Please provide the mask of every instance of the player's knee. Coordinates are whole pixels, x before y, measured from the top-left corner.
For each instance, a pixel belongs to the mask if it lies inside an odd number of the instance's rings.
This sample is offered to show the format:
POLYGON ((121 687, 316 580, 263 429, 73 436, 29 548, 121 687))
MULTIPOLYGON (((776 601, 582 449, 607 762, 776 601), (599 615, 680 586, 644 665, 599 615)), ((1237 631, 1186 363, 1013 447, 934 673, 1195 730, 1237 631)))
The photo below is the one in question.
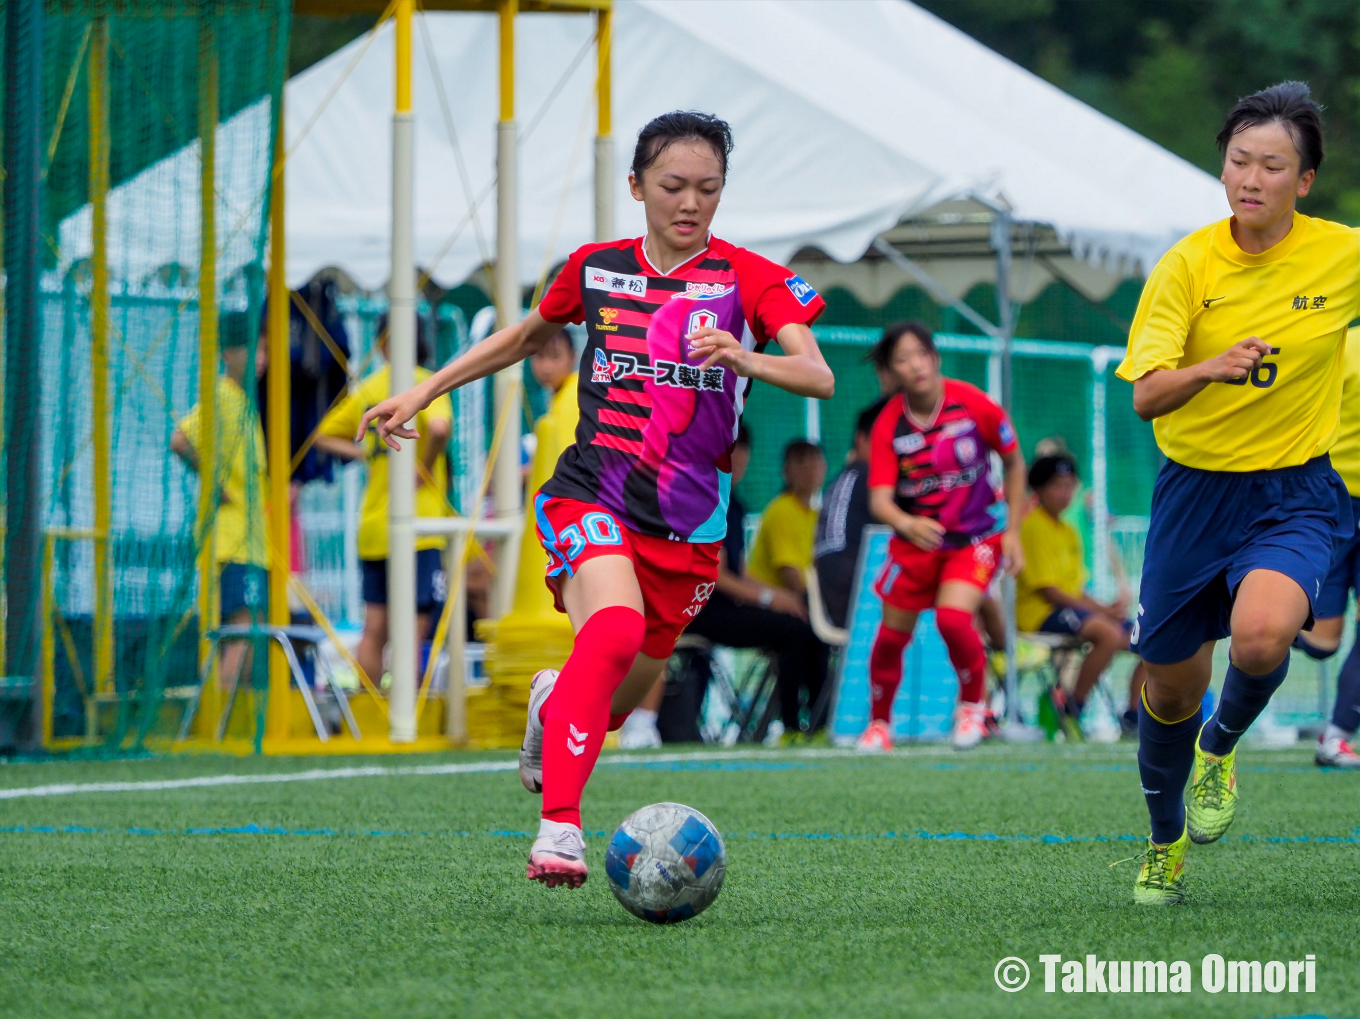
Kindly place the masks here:
POLYGON ((588 641, 599 660, 606 661, 611 669, 617 669, 621 677, 631 669, 642 649, 646 628, 644 616, 635 609, 623 606, 610 606, 593 613, 577 636, 577 641, 588 641))
POLYGON ((974 626, 972 615, 961 609, 942 607, 936 609, 936 624, 944 641, 949 649, 970 648, 975 644, 980 645, 980 639, 974 626))
POLYGON ((1256 630, 1233 636, 1230 651, 1231 662, 1239 669, 1249 675, 1263 675, 1275 670, 1288 654, 1293 634, 1279 632, 1277 628, 1273 630, 1256 630))

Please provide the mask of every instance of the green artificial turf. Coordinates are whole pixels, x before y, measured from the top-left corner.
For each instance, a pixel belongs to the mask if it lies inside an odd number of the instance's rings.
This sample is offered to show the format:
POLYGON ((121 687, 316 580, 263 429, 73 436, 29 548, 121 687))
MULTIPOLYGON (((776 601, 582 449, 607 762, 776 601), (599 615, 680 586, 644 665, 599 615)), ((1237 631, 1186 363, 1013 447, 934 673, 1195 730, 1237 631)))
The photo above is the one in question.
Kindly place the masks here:
MULTIPOLYGON (((1159 911, 1130 902, 1136 864, 1108 865, 1136 853, 1146 823, 1131 746, 1115 747, 988 746, 968 755, 919 748, 881 759, 815 751, 704 755, 681 761, 642 755, 597 769, 584 803, 592 877, 582 890, 545 889, 524 880, 524 864, 538 810, 512 771, 391 775, 312 781, 0 799, 0 1016, 630 1017, 805 1016, 1360 1016, 1360 775, 1318 771, 1304 750, 1241 752, 1239 820, 1221 844, 1190 848, 1188 904, 1159 911), (603 834, 639 805, 662 800, 685 801, 707 814, 726 836, 729 872, 719 901, 697 920, 654 928, 618 906, 603 879, 603 834), (1187 959, 1196 990, 1188 995, 1044 994, 1040 953, 1089 954, 1105 959, 1187 959), (1200 989, 1200 960, 1211 951, 1231 959, 1288 960, 1316 954, 1316 994, 1208 994, 1200 989), (1034 972, 1029 986, 1014 995, 997 990, 992 969, 1003 956, 1023 957, 1034 972)), ((277 760, 215 758, 0 765, 0 789, 61 783, 158 781, 216 774, 268 774, 349 767, 388 768, 510 760, 487 754, 413 758, 277 760)))

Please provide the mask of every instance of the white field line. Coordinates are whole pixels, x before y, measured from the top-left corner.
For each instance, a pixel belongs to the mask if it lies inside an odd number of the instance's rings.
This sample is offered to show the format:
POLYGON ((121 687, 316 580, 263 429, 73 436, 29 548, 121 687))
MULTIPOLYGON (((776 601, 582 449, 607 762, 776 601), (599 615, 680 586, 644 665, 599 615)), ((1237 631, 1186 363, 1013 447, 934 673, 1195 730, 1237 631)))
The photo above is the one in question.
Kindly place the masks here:
MULTIPOLYGON (((252 774, 223 774, 178 779, 108 782, 62 783, 26 787, 0 788, 0 800, 102 793, 146 792, 208 787, 285 783, 397 776, 429 776, 514 771, 518 766, 516 759, 405 766, 385 766, 377 765, 252 774)), ((732 751, 705 751, 665 754, 606 753, 600 757, 600 766, 746 760, 761 760, 776 763, 790 760, 855 757, 854 750, 808 749, 784 751, 754 750, 732 751)), ((951 756, 955 753, 948 748, 914 747, 894 751, 893 757, 951 756)))

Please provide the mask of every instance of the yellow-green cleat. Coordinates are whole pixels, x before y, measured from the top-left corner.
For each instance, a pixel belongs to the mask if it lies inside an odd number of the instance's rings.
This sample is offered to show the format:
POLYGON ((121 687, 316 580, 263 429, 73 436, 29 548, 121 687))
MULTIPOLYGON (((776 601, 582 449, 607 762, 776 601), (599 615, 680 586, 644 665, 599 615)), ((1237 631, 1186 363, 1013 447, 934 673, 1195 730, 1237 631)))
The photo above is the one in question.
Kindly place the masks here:
POLYGON ((1147 848, 1142 857, 1142 865, 1135 883, 1134 900, 1136 904, 1169 906, 1182 903, 1186 896, 1183 882, 1186 852, 1190 843, 1189 835, 1183 831, 1182 836, 1170 845, 1158 845, 1149 838, 1147 848))
POLYGON ((1188 834, 1191 840, 1198 844, 1206 844, 1218 840, 1227 830, 1234 819, 1238 796, 1236 785, 1235 749, 1223 757, 1216 757, 1203 751, 1196 737, 1194 767, 1186 805, 1188 834))

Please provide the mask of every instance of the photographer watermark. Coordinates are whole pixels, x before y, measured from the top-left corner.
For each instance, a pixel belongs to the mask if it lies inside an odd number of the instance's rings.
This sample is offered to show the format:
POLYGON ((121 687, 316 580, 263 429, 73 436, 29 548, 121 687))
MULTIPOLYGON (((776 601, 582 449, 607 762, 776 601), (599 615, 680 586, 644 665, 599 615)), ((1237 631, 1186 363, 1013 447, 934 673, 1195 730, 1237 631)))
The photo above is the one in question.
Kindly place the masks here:
MULTIPOLYGON (((1080 959, 1065 959, 1059 954, 1038 955, 1045 993, 1187 993, 1193 992, 1196 968, 1187 960, 1102 960, 1091 953, 1080 959)), ((1208 993, 1314 993, 1316 989, 1316 955, 1308 954, 1301 960, 1235 960, 1211 952, 1202 958, 1197 969, 1200 989, 1208 993)), ((1014 993, 1024 989, 1030 982, 1030 968, 1026 961, 1018 957, 1008 957, 999 961, 994 970, 994 982, 1003 992, 1014 993)))

